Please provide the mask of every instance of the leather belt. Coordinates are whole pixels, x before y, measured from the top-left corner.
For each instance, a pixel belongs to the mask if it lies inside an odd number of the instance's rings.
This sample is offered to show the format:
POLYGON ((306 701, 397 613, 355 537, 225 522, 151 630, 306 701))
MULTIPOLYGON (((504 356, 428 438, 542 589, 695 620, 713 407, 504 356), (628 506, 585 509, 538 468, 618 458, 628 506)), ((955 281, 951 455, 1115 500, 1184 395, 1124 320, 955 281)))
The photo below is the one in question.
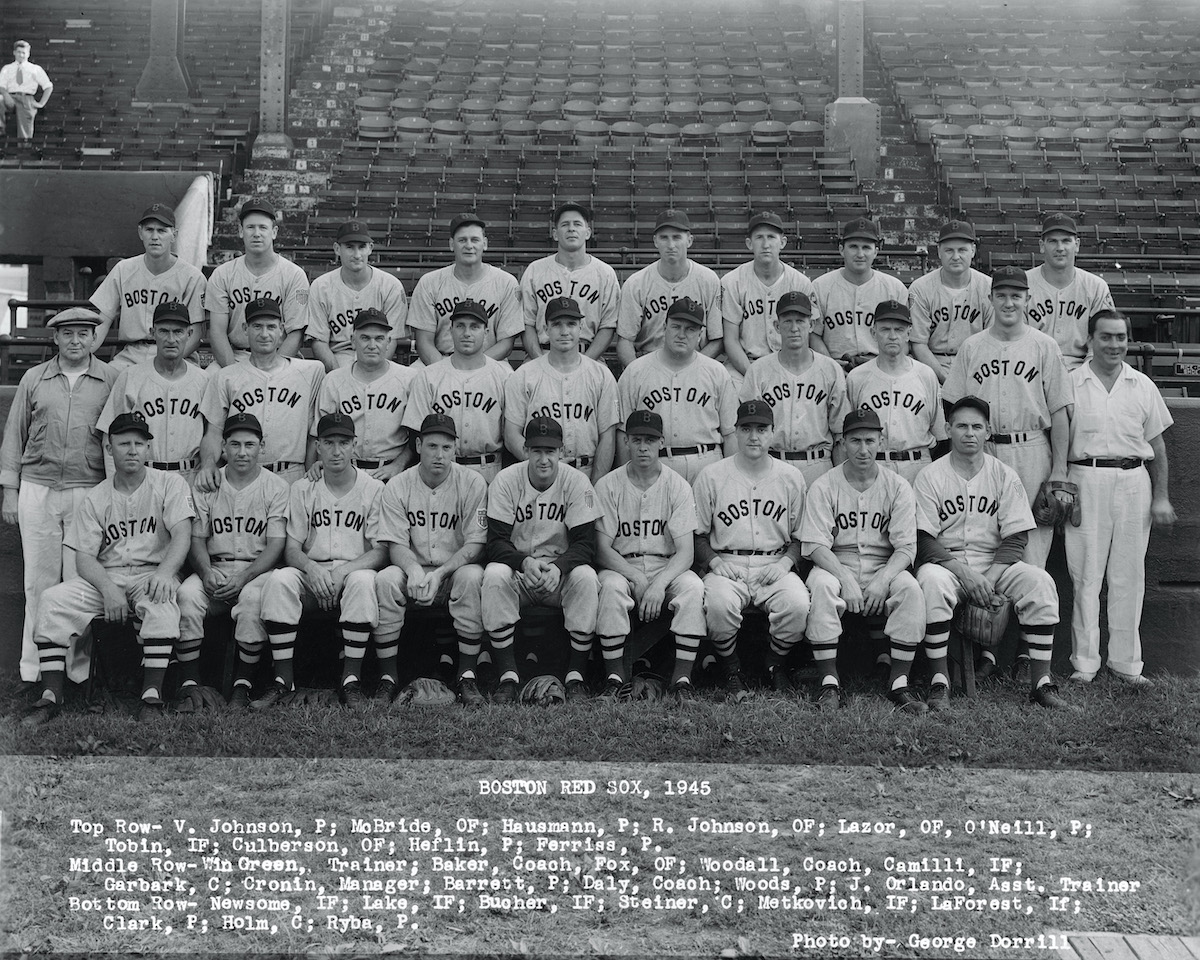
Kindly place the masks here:
POLYGON ((1148 462, 1139 458, 1090 458, 1086 459, 1069 461, 1070 464, 1075 465, 1099 468, 1110 468, 1126 470, 1138 469, 1148 462))
POLYGON ((567 460, 565 462, 572 466, 579 467, 585 467, 590 465, 593 461, 593 457, 589 455, 584 455, 579 457, 567 460))
POLYGON ((739 556, 773 556, 780 555, 786 552, 787 547, 781 547, 773 550, 732 550, 720 551, 719 555, 726 556, 730 555, 739 556))
POLYGON ((877 453, 876 458, 877 461, 917 461, 922 459, 927 451, 925 450, 917 451, 904 451, 882 452, 877 453))
POLYGON ((650 557, 668 559, 669 555, 664 555, 649 553, 634 553, 625 555, 623 558, 627 560, 650 557))
POLYGON ((387 461, 378 460, 356 459, 355 462, 356 467, 360 469, 373 470, 378 469, 386 465, 387 461))
POLYGON ((199 458, 191 458, 185 460, 169 462, 148 462, 147 466, 155 469, 167 471, 180 471, 193 470, 201 464, 199 458))
POLYGON ((145 344, 152 345, 157 343, 153 338, 141 338, 143 339, 125 340, 120 341, 122 346, 126 346, 140 344, 145 344))
POLYGON ((999 444, 1017 444, 1026 442, 1038 438, 1044 438, 1044 432, 1040 430, 1026 432, 1003 434, 994 434, 989 439, 993 442, 999 444))
POLYGON ((787 451, 769 450, 769 454, 773 457, 784 460, 822 460, 827 458, 831 452, 825 448, 802 451, 787 451))
POLYGON ((460 456, 456 457, 456 463, 466 465, 484 465, 493 463, 498 461, 501 456, 497 453, 491 453, 474 456, 460 456))
POLYGON ((665 448, 664 455, 668 457, 683 456, 706 453, 716 449, 721 445, 714 443, 712 444, 704 444, 693 446, 683 447, 665 448))
POLYGON ((283 472, 293 467, 303 466, 300 462, 280 461, 272 463, 260 465, 265 469, 273 473, 278 473, 283 472))

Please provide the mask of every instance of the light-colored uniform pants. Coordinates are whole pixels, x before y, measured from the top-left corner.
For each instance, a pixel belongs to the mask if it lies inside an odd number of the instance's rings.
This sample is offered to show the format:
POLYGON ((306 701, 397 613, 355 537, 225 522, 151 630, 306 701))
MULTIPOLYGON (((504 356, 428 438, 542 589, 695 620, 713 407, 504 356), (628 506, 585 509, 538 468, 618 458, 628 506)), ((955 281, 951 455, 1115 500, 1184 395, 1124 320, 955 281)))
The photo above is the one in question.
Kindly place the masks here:
MULTIPOLYGON (((234 636, 239 645, 251 649, 260 650, 267 640, 267 634, 262 621, 262 593, 272 571, 268 571, 245 583, 233 607, 205 593, 202 579, 196 574, 189 576, 180 589, 178 596, 180 612, 180 640, 186 641, 203 639, 203 621, 206 616, 231 614, 235 624, 234 636)), ((214 568, 226 574, 231 575, 250 566, 251 560, 213 560, 214 568)))
POLYGON ((732 563, 741 568, 743 574, 737 580, 709 572, 703 579, 705 615, 708 635, 715 643, 727 643, 735 638, 742 623, 744 609, 753 603, 767 614, 770 635, 780 646, 789 647, 801 639, 809 615, 810 599, 807 588, 796 573, 790 571, 768 586, 760 584, 757 578, 759 571, 779 561, 780 556, 752 556, 746 557, 724 556, 732 563))
MULTIPOLYGON (((631 628, 631 615, 636 605, 630 583, 623 575, 612 570, 601 570, 599 574, 599 605, 596 628, 597 634, 603 638, 627 638, 631 628)), ((699 577, 690 570, 686 570, 668 584, 665 593, 665 606, 672 611, 670 630, 673 635, 703 639, 706 629, 703 608, 703 585, 699 577)), ((627 561, 642 571, 650 581, 669 563, 669 557, 637 557, 627 561)))
POLYGON ((591 566, 584 564, 577 566, 561 579, 557 591, 548 595, 531 591, 526 584, 524 575, 503 563, 491 562, 485 569, 482 584, 483 625, 494 639, 503 639, 512 635, 523 605, 543 605, 559 607, 563 611, 565 626, 572 639, 582 644, 591 645, 596 631, 599 586, 597 573, 591 566))
MULTIPOLYGON (((466 564, 454 571, 449 580, 448 608, 457 634, 465 640, 479 641, 484 633, 481 606, 481 592, 484 570, 480 564, 466 564)), ((379 615, 377 635, 381 644, 397 640, 404 625, 407 605, 411 600, 408 593, 407 575, 400 566, 390 565, 376 575, 375 586, 378 601, 379 615)), ((436 568, 433 566, 424 566, 425 573, 436 568)))
MULTIPOLYGON (((887 617, 884 629, 886 637, 902 646, 915 648, 923 638, 925 630, 925 602, 920 586, 911 573, 902 570, 891 582, 885 604, 887 617)), ((842 617, 846 610, 839 581, 833 574, 815 565, 806 580, 811 596, 811 606, 806 627, 806 635, 813 646, 835 644, 842 633, 842 617)), ((863 588, 885 563, 865 561, 856 578, 863 588)))
MULTIPOLYGON (((272 571, 262 591, 261 614, 263 620, 292 625, 298 624, 304 612, 321 609, 316 599, 305 587, 302 573, 298 568, 286 567, 272 571)), ((338 601, 340 622, 350 624, 368 624, 373 628, 378 625, 379 614, 375 588, 376 570, 354 570, 345 578, 338 601)), ((340 566, 342 561, 321 563, 326 568, 340 566)))
MULTIPOLYGON (((1045 626, 1057 624, 1059 620, 1059 600, 1056 587, 1050 573, 1026 562, 1017 562, 1008 566, 998 578, 996 590, 1013 601, 1019 623, 1023 626, 1045 626)), ((918 569, 917 580, 924 596, 926 620, 928 624, 951 622, 956 606, 966 597, 960 581, 950 570, 936 563, 925 563, 918 569)))
MULTIPOLYGON (((1042 484, 1050 476, 1052 451, 1046 435, 1041 432, 1035 432, 1036 436, 1024 442, 1007 444, 987 443, 986 451, 1017 472, 1032 508, 1042 484)), ((1053 539, 1054 527, 1038 525, 1029 531, 1024 558, 1025 562, 1044 570, 1053 539)))

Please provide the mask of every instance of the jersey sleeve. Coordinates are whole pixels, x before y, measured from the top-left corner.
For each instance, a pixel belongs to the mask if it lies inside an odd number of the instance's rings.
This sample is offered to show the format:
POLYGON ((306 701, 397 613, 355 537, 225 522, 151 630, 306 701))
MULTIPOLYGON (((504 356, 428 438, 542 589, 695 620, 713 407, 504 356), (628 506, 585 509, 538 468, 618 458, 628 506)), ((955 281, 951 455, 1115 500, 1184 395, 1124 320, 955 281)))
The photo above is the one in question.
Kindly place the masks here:
POLYGON ((927 285, 923 283, 914 283, 909 291, 908 304, 912 325, 910 333, 910 343, 927 344, 930 338, 932 327, 932 307, 925 291, 927 285))
POLYGON ((702 301, 705 310, 706 326, 706 334, 708 342, 721 341, 724 335, 724 314, 722 285, 714 272, 708 275, 711 282, 702 284, 705 289, 702 301))
POLYGON ((383 482, 367 477, 374 481, 368 485, 364 503, 366 520, 364 531, 367 541, 373 546, 380 543, 382 535, 381 526, 381 503, 383 491, 383 482))
POLYGON ((968 365, 970 364, 972 349, 968 342, 964 342, 952 360, 948 374, 941 387, 941 398, 948 403, 953 403, 967 394, 966 378, 968 365))
POLYGON ((903 477, 895 473, 896 480, 889 521, 888 536, 894 552, 906 552, 910 563, 915 560, 916 550, 916 504, 915 495, 911 486, 903 477))
POLYGON ((1048 411, 1052 415, 1064 407, 1074 403, 1074 387, 1057 343, 1047 345, 1042 361, 1043 369, 1043 385, 1048 411))
POLYGON ((615 474, 608 474, 598 480, 595 486, 597 505, 599 513, 596 526, 597 531, 606 541, 610 542, 615 538, 619 507, 616 498, 616 483, 606 481, 615 474))
POLYGON ((539 301, 534 286, 532 275, 534 264, 530 264, 523 272, 519 285, 524 327, 536 327, 539 311, 538 307, 539 301))
POLYGON ((401 338, 407 335, 408 299, 402 282, 390 272, 380 270, 384 277, 388 278, 384 283, 384 287, 382 299, 382 309, 391 324, 393 338, 401 338))
POLYGON ((527 421, 528 399, 526 392, 529 374, 527 364, 521 370, 516 372, 505 381, 503 392, 503 405, 505 422, 522 427, 527 421))
POLYGON ((330 307, 327 295, 328 285, 321 282, 314 282, 311 286, 307 305, 305 334, 306 338, 314 341, 328 344, 330 337, 330 329, 328 320, 330 307))
POLYGON ((214 376, 209 377, 204 389, 200 407, 202 415, 210 426, 214 426, 218 429, 223 428, 228 409, 228 376, 224 371, 232 368, 223 368, 214 376))
POLYGON ((222 264, 210 275, 206 289, 205 302, 205 309, 210 321, 221 321, 227 331, 232 311, 228 287, 228 278, 230 271, 227 264, 222 264))
POLYGON ((192 324, 205 322, 205 300, 207 289, 207 280, 199 270, 189 271, 189 277, 184 289, 183 302, 187 305, 190 319, 192 324))
POLYGON ((168 530, 181 522, 194 519, 196 515, 190 488, 185 480, 176 473, 164 473, 164 494, 163 521, 168 530))
POLYGON ((693 489, 696 519, 695 533, 706 538, 711 531, 716 490, 711 470, 704 467, 696 479, 693 489))
POLYGON ((503 472, 489 485, 487 500, 487 517, 511 525, 515 523, 515 492, 513 488, 513 474, 506 476, 503 472))
POLYGON ((518 280, 506 271, 502 271, 501 283, 503 287, 499 301, 495 337, 499 340, 522 335, 526 323, 522 308, 523 296, 518 280))
MULTIPOLYGON (((669 502, 668 529, 677 547, 694 533, 697 525, 697 513, 692 489, 682 477, 672 472, 670 479, 679 481, 671 484, 669 502)), ((664 470, 670 470, 664 466, 664 470)))
POLYGON ((937 507, 937 497, 930 471, 931 467, 927 467, 918 473, 913 485, 915 508, 915 517, 917 530, 935 537, 940 536, 942 529, 937 507))
POLYGON ((594 488, 584 475, 577 472, 569 473, 566 493, 568 497, 567 514, 564 522, 569 529, 597 520, 600 515, 594 488))
POLYGON ((393 482, 389 481, 380 500, 381 521, 378 542, 395 543, 407 548, 411 545, 410 536, 410 526, 402 495, 408 484, 408 480, 401 480, 402 474, 393 482))
POLYGON ((117 264, 107 275, 89 299, 103 320, 112 321, 119 317, 121 310, 121 295, 119 273, 121 264, 117 264))
POLYGON ((288 504, 288 515, 286 527, 286 537, 304 545, 308 536, 310 524, 310 518, 306 494, 312 491, 313 485, 308 482, 297 482, 290 489, 288 504))
MULTIPOLYGON (((619 414, 616 381, 606 364, 599 363, 601 383, 600 393, 595 413, 598 430, 601 432, 622 422, 619 414)), ((511 383, 513 378, 507 381, 511 383)))
POLYGON ((722 436, 726 437, 734 433, 736 429, 738 398, 737 388, 728 372, 722 365, 721 370, 723 377, 719 388, 718 405, 719 422, 722 436))
POLYGON ((807 492, 807 485, 802 473, 798 470, 789 467, 781 466, 780 469, 787 478, 789 486, 793 488, 790 499, 794 512, 790 519, 791 523, 790 536, 793 541, 801 541, 803 530, 803 523, 806 506, 807 492))
POLYGON ((487 482, 476 471, 466 470, 463 475, 465 487, 461 512, 464 542, 482 546, 486 544, 487 536, 487 524, 489 492, 487 482))
POLYGON ((803 556, 808 557, 816 547, 832 547, 834 541, 833 532, 835 527, 834 512, 834 488, 832 483, 820 479, 809 489, 804 508, 804 515, 799 539, 803 545, 803 556))
POLYGON ((1004 470, 999 506, 1000 534, 1001 538, 1006 538, 1014 534, 1034 529, 1036 525, 1031 509, 1028 496, 1018 475, 1013 470, 1004 470))
POLYGON ((78 553, 89 557, 98 558, 103 541, 102 526, 93 496, 89 495, 85 498, 76 511, 74 519, 67 533, 64 544, 78 553))
POLYGON ((310 429, 310 434, 316 436, 317 426, 320 418, 327 414, 336 412, 338 408, 338 399, 332 386, 330 377, 326 377, 322 382, 318 392, 310 429))
POLYGON ((288 517, 288 502, 290 489, 284 481, 277 484, 272 484, 267 505, 267 537, 280 539, 285 537, 288 517))
POLYGON ((211 511, 217 495, 216 492, 196 491, 193 499, 195 514, 192 525, 192 537, 207 540, 211 535, 211 511))
POLYGON ((428 375, 429 367, 421 369, 413 379, 406 403, 402 422, 402 426, 412 431, 418 431, 424 419, 432 410, 431 400, 432 390, 428 375))
POLYGON ((636 340, 642 324, 642 306, 639 295, 639 279, 642 275, 640 271, 627 279, 621 291, 618 310, 617 335, 622 338, 632 341, 636 340))
POLYGON ((833 383, 830 389, 827 410, 827 420, 830 433, 836 438, 841 436, 843 422, 852 409, 848 392, 846 376, 840 365, 835 363, 833 367, 833 383))
POLYGON ((723 336, 723 323, 728 322, 735 326, 741 327, 743 319, 742 299, 737 282, 736 270, 725 275, 721 280, 722 334, 723 336))
POLYGON ((128 370, 122 370, 114 382, 103 407, 98 417, 95 429, 101 433, 106 433, 117 415, 128 411, 128 406, 125 395, 128 374, 128 370))
POLYGON ((604 329, 616 330, 618 326, 621 293, 619 281, 615 271, 606 263, 602 271, 603 279, 601 286, 601 307, 597 331, 604 329))
POLYGON ((284 260, 293 269, 286 269, 282 284, 282 300, 281 309, 284 319, 285 333, 305 330, 308 318, 309 283, 305 272, 289 260, 284 260))
POLYGON ((634 410, 636 387, 634 381, 635 365, 631 364, 623 373, 617 383, 618 411, 618 431, 623 433, 623 425, 634 410))
POLYGON ((432 273, 426 273, 419 278, 410 301, 407 316, 407 324, 410 328, 431 331, 435 331, 437 327, 437 319, 433 303, 434 294, 432 288, 434 283, 432 273))

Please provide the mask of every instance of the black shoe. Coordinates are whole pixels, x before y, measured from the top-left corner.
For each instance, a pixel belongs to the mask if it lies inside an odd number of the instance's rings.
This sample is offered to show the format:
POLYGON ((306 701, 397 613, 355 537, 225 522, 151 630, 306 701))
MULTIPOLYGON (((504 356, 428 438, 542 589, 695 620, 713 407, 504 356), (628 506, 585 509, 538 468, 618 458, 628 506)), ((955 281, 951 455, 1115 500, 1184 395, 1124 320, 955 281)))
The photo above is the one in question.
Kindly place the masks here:
POLYGON ((361 708, 366 702, 367 698, 362 689, 361 685, 357 680, 343 685, 340 692, 342 702, 345 707, 352 710, 361 708))
POLYGON ((1020 685, 1026 684, 1030 682, 1030 658, 1027 656, 1018 656, 1015 661, 1012 670, 1012 676, 1014 681, 1020 685))
POLYGON ((142 721, 151 720, 162 717, 166 711, 166 705, 162 699, 157 697, 144 698, 139 701, 137 716, 137 720, 142 721))
POLYGON ((278 681, 274 681, 263 693, 259 698, 249 703, 250 710, 257 711, 266 710, 274 706, 282 704, 294 691, 278 681))
POLYGON ((741 704, 749 700, 751 695, 740 673, 733 673, 727 679, 725 685, 727 698, 736 704, 741 704))
POLYGON ((511 680, 504 680, 498 686, 492 696, 493 703, 516 703, 519 695, 518 685, 517 681, 511 680))
POLYGON ((399 691, 399 687, 395 681, 389 677, 384 677, 378 683, 375 690, 375 699, 381 700, 386 704, 391 703, 396 697, 399 691))
POLYGON ((26 728, 37 728, 48 723, 58 715, 61 710, 60 702, 43 699, 39 699, 39 701, 28 708, 22 722, 22 726, 26 728))
POLYGON ((1029 698, 1030 702, 1049 709, 1075 709, 1074 706, 1060 696, 1057 685, 1050 683, 1039 686, 1030 692, 1029 698))
POLYGON ((816 706, 821 712, 829 711, 835 711, 841 706, 840 687, 836 684, 824 684, 815 699, 816 706))
POLYGON ((671 691, 676 703, 681 705, 695 702, 697 698, 697 694, 690 680, 680 679, 672 685, 671 691))
POLYGON ((948 685, 941 683, 931 685, 926 701, 929 712, 949 712, 951 708, 950 701, 950 694, 948 685))
POLYGON ((229 708, 240 711, 245 711, 250 709, 250 687, 238 683, 234 688, 229 701, 229 708))
POLYGON ((898 711, 914 715, 923 715, 928 711, 928 707, 910 687, 904 686, 893 690, 888 693, 888 698, 895 706, 898 711))
POLYGON ((996 662, 984 656, 975 671, 975 680, 979 683, 986 682, 994 678, 997 673, 997 667, 996 662))
POLYGON ((604 690, 597 698, 600 701, 612 703, 617 701, 619 693, 623 685, 620 680, 610 677, 607 681, 604 690))
POLYGON ((786 669, 783 665, 774 665, 768 668, 768 676, 773 690, 779 693, 787 693, 791 688, 791 684, 786 669))
POLYGON ((474 678, 460 678, 458 685, 457 696, 460 703, 468 707, 475 707, 482 706, 485 701, 474 678))
POLYGON ((588 699, 589 694, 586 685, 580 680, 571 680, 566 683, 565 688, 567 701, 572 701, 588 699))

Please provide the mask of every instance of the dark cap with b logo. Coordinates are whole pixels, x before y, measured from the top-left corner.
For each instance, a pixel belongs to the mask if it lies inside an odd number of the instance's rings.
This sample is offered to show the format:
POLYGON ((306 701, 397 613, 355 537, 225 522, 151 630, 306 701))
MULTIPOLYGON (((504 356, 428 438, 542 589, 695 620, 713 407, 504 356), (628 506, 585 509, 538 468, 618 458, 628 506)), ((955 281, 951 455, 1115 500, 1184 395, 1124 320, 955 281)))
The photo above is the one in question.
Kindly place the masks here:
POLYGON ((694 299, 687 297, 682 297, 672 302, 667 310, 666 320, 678 319, 685 320, 699 326, 703 327, 705 322, 705 311, 703 305, 694 299))
POLYGON ((1018 266, 999 266, 993 272, 991 286, 992 290, 1007 287, 1025 290, 1029 289, 1026 271, 1018 266))
POLYGON ((234 433, 240 431, 247 431, 256 434, 260 439, 263 435, 262 427, 258 418, 253 414, 242 412, 238 412, 229 415, 225 420, 222 431, 222 437, 227 438, 234 433))
POLYGON ((457 440, 456 424, 452 417, 446 414, 434 412, 426 416, 421 423, 420 434, 423 437, 430 434, 442 434, 457 440))
POLYGON ((164 204, 160 203, 154 203, 144 211, 139 221, 139 226, 148 221, 156 221, 168 227, 176 227, 176 222, 174 212, 171 208, 164 204))
POLYGON ((867 430, 882 431, 882 426, 877 414, 868 407, 861 407, 850 412, 844 419, 842 433, 846 435, 856 430, 867 430))
POLYGON ((524 432, 525 446, 558 447, 563 446, 563 432, 560 424, 550 417, 536 416, 530 420, 524 432))
POLYGON ((630 436, 640 435, 660 438, 664 437, 662 417, 650 410, 634 410, 629 416, 625 426, 625 433, 630 436))
POLYGON ((748 425, 759 425, 774 426, 774 419, 772 407, 762 399, 745 401, 738 406, 736 422, 737 426, 748 425))
POLYGON ((353 322, 353 329, 357 330, 366 326, 378 326, 391 330, 391 325, 386 315, 382 310, 373 307, 369 307, 360 310, 355 316, 353 322))
POLYGON ((337 436, 355 438, 355 428, 353 420, 339 411, 322 416, 318 422, 317 437, 320 439, 337 436))
POLYGON ((179 322, 187 325, 191 325, 191 317, 187 306, 179 301, 170 301, 156 305, 154 310, 152 324, 170 320, 179 322))
POLYGON ((461 317, 466 317, 488 324, 488 316, 487 307, 481 302, 474 300, 469 299, 460 301, 454 305, 451 315, 451 320, 461 317))
POLYGON ((887 300, 881 302, 877 305, 873 314, 873 322, 877 323, 884 320, 893 320, 912 325, 910 312, 907 304, 894 300, 887 300))
POLYGON ((546 307, 545 318, 547 324, 565 318, 582 319, 584 315, 580 309, 576 300, 569 297, 562 296, 550 300, 546 307))
POLYGON ((140 433, 147 439, 153 439, 153 435, 150 431, 144 415, 137 411, 120 414, 114 418, 109 428, 108 433, 110 437, 125 433, 134 432, 140 433))
POLYGON ((280 301, 268 296, 255 299, 249 302, 245 309, 245 322, 248 323, 259 318, 267 318, 282 319, 281 305, 280 301))
POLYGON ((810 299, 807 295, 799 291, 789 291, 781 296, 776 306, 776 316, 781 317, 787 313, 799 313, 805 316, 811 316, 813 311, 810 299))

